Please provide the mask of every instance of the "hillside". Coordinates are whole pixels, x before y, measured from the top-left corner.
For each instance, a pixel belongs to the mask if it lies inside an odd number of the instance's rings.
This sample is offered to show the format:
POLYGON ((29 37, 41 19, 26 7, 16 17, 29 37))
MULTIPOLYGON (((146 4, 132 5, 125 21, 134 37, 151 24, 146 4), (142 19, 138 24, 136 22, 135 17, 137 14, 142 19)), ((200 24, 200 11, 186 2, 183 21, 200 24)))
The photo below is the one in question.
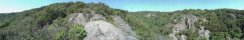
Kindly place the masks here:
POLYGON ((3 14, 0 14, 0 40, 244 40, 244 28, 243 30, 244 22, 244 10, 228 9, 227 8, 223 9, 206 10, 190 9, 180 10, 172 12, 165 12, 149 11, 129 12, 125 10, 111 8, 108 6, 102 3, 94 3, 72 2, 65 2, 63 3, 56 3, 45 6, 24 11, 20 12, 3 14))
POLYGON ((184 39, 187 40, 240 40, 244 37, 242 36, 243 34, 243 10, 228 9, 224 9, 206 10, 201 10, 187 9, 189 10, 184 10, 172 12, 160 12, 156 13, 150 12, 136 12, 128 13, 127 17, 126 15, 126 20, 129 23, 140 38, 139 39, 153 40, 158 40, 157 37, 159 38, 161 37, 157 35, 162 35, 161 38, 163 39, 176 40, 184 39), (156 36, 156 39, 155 38, 156 36))
MULTIPOLYGON (((93 18, 93 15, 99 15, 104 16, 104 18, 108 20, 103 20, 105 21, 112 21, 111 16, 114 15, 124 16, 127 12, 122 10, 110 8, 106 5, 102 3, 92 3, 74 2, 69 2, 65 3, 60 3, 50 4, 50 5, 39 8, 37 8, 20 12, 14 13, 17 15, 4 14, 0 14, 5 16, 3 18, 1 15, 1 20, 8 20, 0 23, 4 25, 0 25, 0 39, 3 40, 51 40, 58 40, 62 39, 66 40, 74 40, 83 39, 86 35, 86 33, 84 27, 86 25, 82 25, 78 23, 74 23, 69 21, 70 20, 69 16, 78 17, 80 16, 73 16, 80 13, 85 15, 86 13, 86 19, 89 20, 96 20, 93 18)), ((77 20, 77 22, 80 22, 80 20, 77 20)), ((85 22, 90 22, 88 21, 87 21, 85 22)), ((83 18, 82 20, 84 20, 83 18)))

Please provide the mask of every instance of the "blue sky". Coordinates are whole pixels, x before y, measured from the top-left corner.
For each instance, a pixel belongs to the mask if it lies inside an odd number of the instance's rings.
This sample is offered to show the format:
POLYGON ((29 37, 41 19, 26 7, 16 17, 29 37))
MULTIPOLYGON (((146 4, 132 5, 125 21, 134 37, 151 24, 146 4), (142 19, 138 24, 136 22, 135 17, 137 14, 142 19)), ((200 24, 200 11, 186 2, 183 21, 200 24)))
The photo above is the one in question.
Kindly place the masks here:
POLYGON ((172 11, 186 9, 213 9, 224 8, 241 9, 241 10, 244 9, 244 0, 0 0, 0 13, 18 12, 22 12, 21 11, 30 9, 48 5, 54 3, 63 2, 78 1, 82 1, 86 3, 95 2, 101 2, 106 4, 113 8, 122 9, 130 11, 172 11))

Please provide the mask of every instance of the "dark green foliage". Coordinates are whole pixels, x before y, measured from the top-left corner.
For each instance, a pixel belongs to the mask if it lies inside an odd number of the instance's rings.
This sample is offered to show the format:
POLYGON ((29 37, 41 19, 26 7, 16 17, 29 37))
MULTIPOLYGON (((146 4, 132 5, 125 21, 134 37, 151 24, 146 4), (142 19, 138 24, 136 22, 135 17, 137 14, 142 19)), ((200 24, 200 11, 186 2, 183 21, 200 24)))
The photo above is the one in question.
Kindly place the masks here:
POLYGON ((16 14, 17 13, 9 13, 5 14, 0 14, 0 28, 8 26, 10 23, 14 18, 16 14))
POLYGON ((212 33, 211 34, 211 38, 209 39, 214 40, 225 40, 227 35, 229 35, 225 32, 214 32, 212 33))
POLYGON ((67 38, 71 40, 83 40, 83 39, 86 35, 86 33, 83 26, 79 26, 81 25, 74 24, 72 28, 71 27, 67 34, 68 35, 67 38))
POLYGON ((238 11, 240 10, 228 9, 217 9, 212 11, 214 13, 206 14, 208 13, 204 14, 209 17, 206 17, 208 21, 209 22, 205 22, 207 23, 203 25, 207 25, 207 28, 205 28, 213 32, 212 36, 213 34, 214 36, 213 35, 212 39, 217 38, 218 39, 222 37, 223 38, 229 37, 234 38, 240 38, 242 34, 242 32, 240 28, 238 27, 242 27, 236 24, 240 24, 236 22, 241 22, 237 20, 239 20, 237 17, 237 15, 242 14, 238 11), (226 34, 224 35, 216 35, 218 34, 226 34))
POLYGON ((126 15, 125 20, 126 21, 128 22, 130 26, 132 26, 133 31, 135 31, 139 39, 140 40, 156 40, 155 38, 162 36, 165 37, 162 35, 169 35, 167 34, 171 33, 171 28, 169 27, 165 27, 165 26, 169 21, 171 17, 168 17, 172 15, 167 15, 170 13, 152 13, 152 16, 148 17, 150 16, 145 16, 150 14, 146 13, 132 12, 134 13, 130 13, 126 15))
POLYGON ((198 34, 197 33, 192 31, 193 30, 182 30, 184 31, 180 32, 180 34, 185 35, 187 36, 187 40, 197 40, 198 36, 198 34))

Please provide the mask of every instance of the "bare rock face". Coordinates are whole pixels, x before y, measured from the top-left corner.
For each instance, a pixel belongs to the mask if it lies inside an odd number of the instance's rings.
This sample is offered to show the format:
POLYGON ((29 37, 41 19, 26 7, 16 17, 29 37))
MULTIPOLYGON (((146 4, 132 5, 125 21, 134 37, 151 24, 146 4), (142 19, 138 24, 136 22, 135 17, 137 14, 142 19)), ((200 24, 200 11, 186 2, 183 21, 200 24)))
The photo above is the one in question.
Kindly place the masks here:
POLYGON ((210 31, 209 30, 205 30, 203 26, 199 28, 201 28, 202 29, 198 31, 198 34, 200 38, 207 38, 205 39, 209 40, 210 36, 210 31))
POLYGON ((210 36, 210 31, 209 30, 205 30, 205 38, 208 40, 209 40, 210 36))
MULTIPOLYGON (((198 35, 199 35, 198 39, 205 38, 203 39, 209 40, 210 36, 210 31, 209 30, 205 30, 204 27, 205 26, 201 26, 199 30, 198 31, 198 35)), ((208 21, 204 18, 201 19, 204 21, 200 22, 200 23, 208 21)))
POLYGON ((152 13, 148 13, 148 14, 144 16, 147 17, 156 16, 156 15, 152 13))
POLYGON ((189 15, 185 15, 181 16, 181 17, 180 21, 176 24, 174 26, 172 30, 173 32, 169 34, 169 37, 173 40, 186 40, 187 37, 184 35, 175 35, 177 34, 184 30, 189 29, 193 31, 194 33, 195 30, 194 23, 197 19, 198 21, 197 17, 191 14, 187 14, 189 15))
POLYGON ((195 29, 194 22, 198 20, 196 16, 191 14, 187 15, 184 15, 182 19, 180 20, 185 21, 184 24, 186 25, 187 29, 192 29, 190 30, 195 31, 195 29))
POLYGON ((90 18, 90 21, 102 20, 106 20, 106 18, 99 14, 94 14, 93 17, 90 18))
POLYGON ((187 36, 185 35, 181 35, 179 40, 187 40, 187 36))
POLYGON ((126 34, 111 24, 105 21, 100 20, 102 21, 100 21, 92 21, 86 24, 85 27, 85 31, 87 32, 87 36, 82 40, 126 40, 126 39, 124 35, 126 34))
POLYGON ((204 37, 205 32, 204 27, 199 27, 202 29, 198 31, 198 33, 200 37, 204 37))
POLYGON ((70 14, 72 15, 68 16, 68 21, 76 24, 83 25, 84 25, 85 31, 87 32, 87 36, 82 40, 139 40, 136 37, 136 36, 135 32, 132 31, 129 25, 125 22, 124 21, 120 16, 114 16, 112 17, 114 21, 114 24, 112 24, 108 22, 106 22, 106 18, 99 14, 90 13, 90 14, 74 13, 75 14, 70 14))
POLYGON ((126 33, 126 40, 138 40, 136 37, 135 31, 134 33, 131 28, 121 17, 116 15, 117 16, 112 16, 114 21, 115 26, 119 29, 125 33, 126 33))
POLYGON ((176 34, 173 30, 173 33, 170 33, 169 36, 172 40, 178 40, 178 37, 174 34, 176 34))
POLYGON ((188 14, 190 15, 185 15, 181 16, 181 20, 180 18, 181 21, 178 23, 173 26, 175 26, 173 30, 175 30, 177 32, 187 29, 192 29, 194 31, 195 30, 194 23, 197 19, 197 17, 193 15, 188 14))
POLYGON ((82 25, 86 23, 87 21, 87 20, 83 15, 83 13, 74 13, 68 16, 68 22, 74 23, 82 25))

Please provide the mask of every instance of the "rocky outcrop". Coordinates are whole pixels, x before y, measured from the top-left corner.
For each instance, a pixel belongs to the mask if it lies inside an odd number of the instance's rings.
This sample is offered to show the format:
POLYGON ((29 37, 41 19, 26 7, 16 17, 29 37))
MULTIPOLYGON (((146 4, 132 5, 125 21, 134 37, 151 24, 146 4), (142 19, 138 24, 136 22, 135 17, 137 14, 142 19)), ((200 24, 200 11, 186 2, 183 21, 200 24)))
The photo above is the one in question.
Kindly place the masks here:
MULTIPOLYGON (((198 36, 199 34, 198 39, 202 39, 203 38, 207 40, 209 40, 210 36, 210 31, 209 30, 205 30, 204 27, 206 27, 201 25, 198 31, 198 36)), ((207 18, 203 18, 199 20, 203 20, 198 23, 203 23, 209 21, 205 19, 207 18)))
POLYGON ((199 38, 207 38, 205 39, 209 40, 210 36, 210 31, 209 30, 205 30, 203 26, 201 27, 199 28, 201 28, 198 32, 199 38))
POLYGON ((120 16, 112 16, 114 22, 113 23, 115 24, 109 23, 111 22, 106 22, 106 18, 99 14, 90 13, 90 14, 74 13, 75 14, 70 14, 74 16, 69 16, 69 20, 67 21, 75 23, 82 25, 84 25, 85 31, 87 32, 87 36, 82 40, 139 40, 136 38, 136 34, 131 30, 130 26, 126 23, 124 21, 120 16), (87 21, 88 20, 90 21, 87 21))
POLYGON ((87 35, 84 40, 126 40, 125 36, 124 35, 126 34, 114 26, 112 24, 105 21, 99 20, 101 21, 92 21, 88 23, 85 25, 85 29, 87 33, 87 35))
MULTIPOLYGON (((208 21, 204 18, 200 19, 202 18, 197 18, 197 17, 191 14, 187 14, 187 15, 180 16, 180 18, 179 22, 174 25, 173 26, 173 31, 172 29, 173 32, 169 34, 169 37, 173 40, 188 40, 186 39, 187 37, 187 36, 183 34, 178 34, 184 30, 189 30, 195 33, 198 33, 199 36, 198 39, 204 38, 208 40, 209 40, 210 36, 210 31, 209 30, 205 30, 203 25, 202 27, 201 25, 200 29, 196 29, 195 24, 193 24, 197 21, 199 20, 197 19, 204 20, 198 23, 200 23, 208 21)), ((176 21, 175 19, 174 21, 176 21)))
POLYGON ((94 14, 93 17, 89 18, 90 20, 88 21, 93 21, 100 20, 104 20, 105 22, 106 18, 99 14, 94 14))
POLYGON ((152 13, 148 13, 148 14, 144 16, 147 17, 156 16, 156 15, 152 13))
POLYGON ((194 33, 195 30, 194 23, 197 19, 197 17, 191 14, 186 15, 180 16, 180 22, 179 22, 174 25, 173 26, 172 32, 173 30, 173 32, 169 34, 169 37, 173 40, 186 40, 187 36, 183 35, 175 35, 178 34, 182 31, 188 29, 193 31, 194 33))
POLYGON ((197 17, 191 14, 187 15, 184 15, 181 20, 186 22, 181 22, 186 25, 184 26, 188 28, 186 29, 189 29, 193 31, 194 33, 195 29, 194 22, 196 22, 198 20, 197 17))
POLYGON ((79 24, 83 25, 87 23, 87 20, 82 13, 74 13, 68 16, 68 22, 79 24))
POLYGON ((209 30, 205 30, 205 38, 208 40, 209 40, 210 36, 210 31, 209 30))
POLYGON ((124 18, 123 20, 120 16, 114 15, 116 16, 112 16, 112 17, 114 21, 115 26, 119 29, 125 33, 126 33, 126 40, 137 40, 135 32, 133 32, 130 26, 129 27, 129 23, 128 25, 124 20, 124 18))
POLYGON ((185 35, 181 35, 179 40, 187 40, 187 36, 185 35))

